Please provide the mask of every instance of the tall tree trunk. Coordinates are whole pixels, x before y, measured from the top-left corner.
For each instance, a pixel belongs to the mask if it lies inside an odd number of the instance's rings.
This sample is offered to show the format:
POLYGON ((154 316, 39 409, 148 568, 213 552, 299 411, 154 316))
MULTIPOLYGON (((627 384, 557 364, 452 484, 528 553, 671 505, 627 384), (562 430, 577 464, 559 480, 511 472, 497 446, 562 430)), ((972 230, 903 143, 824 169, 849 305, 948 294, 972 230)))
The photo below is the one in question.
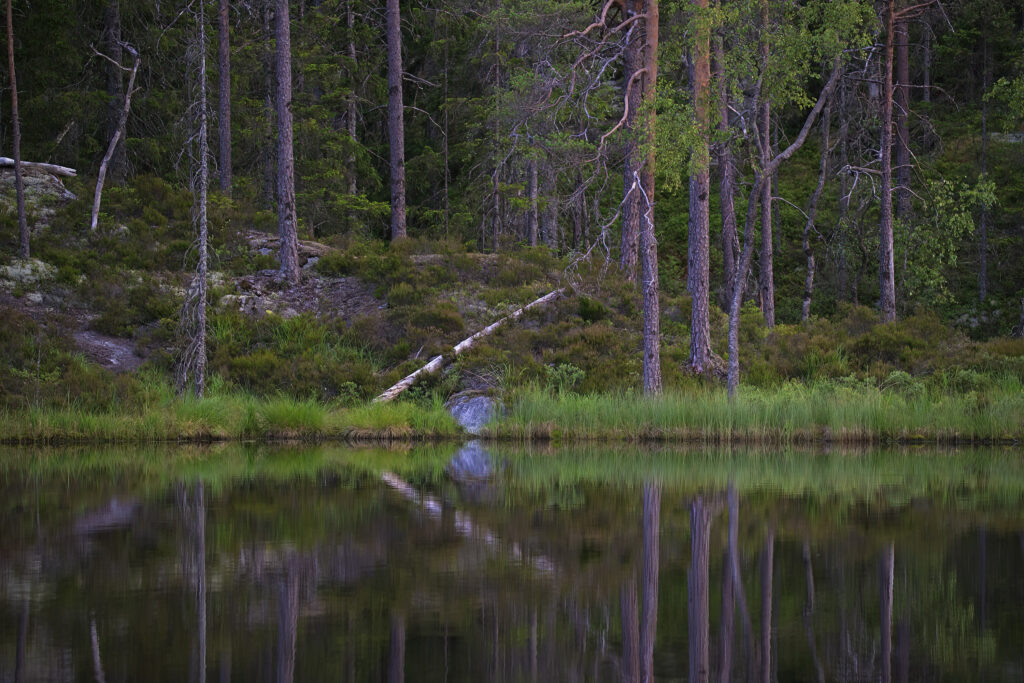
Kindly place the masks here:
MULTIPOLYGON (((638 24, 634 24, 627 33, 624 54, 624 105, 626 109, 623 175, 624 195, 622 209, 622 228, 619 267, 625 278, 634 283, 636 279, 639 243, 643 222, 642 193, 638 185, 643 163, 639 141, 640 110, 642 105, 642 90, 633 79, 634 74, 643 68, 644 29, 638 24)), ((625 0, 626 14, 634 16, 642 10, 642 0, 625 0)))
POLYGON ((6 13, 9 79, 11 94, 13 138, 13 155, 15 162, 15 176, 16 196, 19 230, 19 256, 24 259, 28 259, 30 255, 29 234, 24 199, 24 184, 22 174, 20 145, 21 141, 20 122, 15 64, 14 57, 14 43, 12 5, 11 0, 7 0, 6 13))
POLYGON ((528 214, 528 241, 530 246, 535 247, 538 243, 539 215, 538 163, 536 158, 531 157, 528 162, 528 199, 529 203, 528 214))
POLYGON ((653 681, 653 659, 656 636, 659 588, 660 532, 660 511, 661 489, 659 484, 645 483, 643 491, 643 569, 641 590, 642 594, 642 619, 639 638, 640 654, 641 681, 653 681))
POLYGON ((831 104, 825 110, 822 120, 822 148, 819 169, 818 181, 810 199, 803 234, 802 244, 806 259, 806 270, 805 287, 802 308, 802 321, 809 319, 813 290, 816 264, 814 252, 811 246, 811 232, 814 227, 818 205, 824 186, 829 166, 830 133, 831 119, 831 104))
POLYGON ((710 679, 709 636, 709 565, 711 521, 711 515, 702 498, 698 497, 691 505, 691 563, 688 584, 689 680, 694 683, 707 683, 710 679))
POLYGON ((227 196, 231 196, 232 172, 231 131, 230 21, 230 0, 219 0, 218 24, 219 28, 218 39, 219 100, 218 133, 219 157, 219 185, 221 192, 227 196))
POLYGON ((634 572, 628 580, 624 581, 620 588, 620 604, 622 623, 622 631, 623 649, 621 663, 621 675, 622 683, 640 683, 640 655, 639 632, 636 577, 634 572))
POLYGON ((355 0, 348 0, 346 4, 346 21, 348 32, 348 56, 353 70, 350 74, 350 82, 351 92, 347 100, 346 124, 352 150, 347 159, 348 171, 348 194, 357 195, 357 174, 355 168, 356 161, 355 148, 357 140, 357 114, 355 89, 356 83, 355 65, 357 57, 354 34, 355 26, 353 6, 355 0))
MULTIPOLYGON (((193 172, 193 217, 197 238, 197 265, 195 275, 182 306, 181 319, 179 325, 185 345, 178 368, 177 387, 180 393, 191 385, 196 397, 203 397, 207 364, 206 338, 208 287, 208 216, 209 156, 207 100, 206 31, 204 4, 199 2, 197 25, 199 62, 197 98, 198 122, 198 166, 193 172)), ((126 99, 130 99, 138 63, 138 55, 129 82, 129 89, 126 99)), ((98 211, 98 194, 94 213, 98 211)), ((97 191, 102 186, 98 182, 97 191)))
POLYGON ((732 296, 733 278, 739 251, 734 202, 736 169, 731 146, 728 139, 730 115, 728 89, 725 70, 724 39, 720 34, 714 38, 715 66, 718 94, 719 118, 718 127, 722 140, 718 147, 718 163, 721 176, 720 181, 720 193, 722 224, 722 238, 725 302, 729 302, 732 296))
MULTIPOLYGON (((94 197, 90 225, 91 230, 97 229, 103 188, 107 174, 116 155, 119 142, 123 139, 130 109, 134 86, 140 62, 139 54, 135 49, 125 43, 124 46, 133 57, 133 65, 130 71, 128 85, 120 115, 119 122, 100 165, 94 192, 94 197)), ((202 60, 202 68, 205 72, 205 54, 202 60)), ((115 68, 123 69, 119 62, 115 68)), ((202 37, 205 39, 205 32, 202 37)))
POLYGON ((902 19, 894 24, 895 42, 894 49, 895 55, 896 77, 894 97, 894 113, 896 121, 896 207, 896 220, 907 221, 910 216, 910 208, 911 160, 909 144, 910 77, 909 64, 909 33, 907 19, 902 19))
POLYGON ((406 190, 404 136, 402 49, 400 8, 399 0, 387 0, 387 24, 388 86, 389 99, 388 108, 388 123, 390 155, 391 201, 391 241, 406 238, 406 190))
POLYGON ((692 371, 699 374, 708 370, 711 352, 710 332, 709 287, 710 152, 710 120, 709 109, 712 101, 710 91, 710 29, 704 17, 708 8, 708 0, 692 0, 697 17, 697 30, 691 50, 691 84, 694 107, 694 119, 700 142, 694 149, 689 183, 688 287, 691 297, 691 328, 689 365, 692 371))
MULTIPOLYGON (((978 279, 979 301, 983 303, 987 299, 988 287, 988 212, 987 207, 982 206, 979 224, 979 266, 978 279)), ((982 101, 981 121, 982 127, 980 170, 980 175, 984 179, 987 173, 987 162, 989 138, 988 129, 988 103, 987 98, 983 96, 982 101)), ((991 74, 989 59, 989 46, 987 34, 984 30, 982 34, 983 54, 983 66, 982 89, 983 94, 987 94, 990 88, 991 74)))
POLYGON ((276 48, 276 72, 277 78, 276 109, 278 134, 277 163, 278 224, 280 240, 280 268, 283 276, 290 285, 298 284, 300 273, 297 249, 298 245, 293 150, 292 96, 289 0, 275 0, 276 48))
POLYGON ((641 226, 640 243, 641 270, 644 318, 643 333, 643 389, 645 394, 656 395, 662 392, 662 381, 660 359, 660 314, 657 246, 654 218, 655 186, 655 134, 656 116, 655 112, 658 48, 659 10, 657 0, 646 0, 646 33, 644 63, 646 71, 644 78, 643 101, 647 111, 645 131, 647 154, 641 176, 643 221, 641 226))
MULTIPOLYGON (((107 94, 109 98, 106 125, 106 139, 113 139, 119 130, 122 105, 124 99, 123 80, 124 75, 121 66, 123 59, 121 37, 120 0, 107 0, 103 10, 104 33, 104 50, 114 63, 106 63, 107 73, 107 94)), ((126 153, 124 136, 120 135, 110 161, 109 173, 111 182, 116 186, 122 185, 126 176, 126 153)))
MULTIPOLYGON (((773 265, 772 190, 772 179, 770 175, 762 190, 761 203, 761 251, 759 265, 759 280, 762 309, 765 322, 769 328, 775 327, 774 281, 773 265)), ((772 155, 771 130, 771 111, 769 99, 762 94, 758 115, 760 120, 760 159, 762 169, 768 166, 772 155)), ((770 55, 768 36, 770 18, 768 0, 761 0, 761 28, 760 51, 762 69, 766 70, 770 55)))
POLYGON ((881 186, 879 266, 880 308, 883 322, 890 322, 896 320, 893 238, 892 173, 893 122, 893 69, 895 26, 895 0, 885 0, 884 12, 885 36, 883 74, 881 126, 881 186))

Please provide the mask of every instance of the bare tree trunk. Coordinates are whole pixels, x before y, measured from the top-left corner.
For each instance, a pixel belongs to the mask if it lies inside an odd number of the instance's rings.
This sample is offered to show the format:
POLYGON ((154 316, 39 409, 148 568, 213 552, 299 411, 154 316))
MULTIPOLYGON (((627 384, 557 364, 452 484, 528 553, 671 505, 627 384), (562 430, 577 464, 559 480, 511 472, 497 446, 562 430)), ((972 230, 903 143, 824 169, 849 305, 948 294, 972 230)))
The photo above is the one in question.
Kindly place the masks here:
POLYGON ((729 353, 727 388, 730 399, 734 398, 739 381, 739 345, 738 333, 740 312, 746 277, 753 253, 754 241, 752 235, 758 201, 765 184, 783 162, 791 157, 804 144, 810 131, 833 92, 841 74, 841 62, 837 59, 834 63, 832 73, 818 98, 817 102, 809 113, 796 139, 784 150, 775 156, 765 168, 755 173, 753 186, 748 200, 744 229, 743 249, 734 280, 735 285, 729 311, 729 353))
MULTIPOLYGON (((121 107, 124 99, 123 80, 121 35, 120 0, 107 0, 103 12, 104 34, 104 50, 113 62, 107 64, 107 94, 109 98, 106 125, 106 137, 112 140, 120 129, 121 107)), ((110 176, 112 184, 119 185, 124 182, 126 175, 126 159, 125 142, 123 134, 119 138, 110 162, 110 176)))
POLYGON ((656 395, 662 393, 662 381, 660 359, 660 314, 657 245, 654 220, 655 182, 655 110, 657 70, 659 9, 657 0, 646 0, 646 33, 644 61, 646 72, 644 77, 643 100, 647 108, 646 135, 647 157, 640 177, 643 196, 641 208, 643 215, 640 238, 641 270, 644 318, 643 331, 643 390, 646 395, 656 395))
POLYGON ((909 144, 910 77, 909 73, 909 32, 906 18, 902 19, 894 24, 895 44, 896 79, 894 97, 896 128, 896 219, 904 221, 909 220, 910 210, 911 158, 909 144))
POLYGON ((645 483, 643 493, 643 551, 642 598, 642 618, 639 641, 641 681, 654 681, 653 667, 654 647, 656 638, 659 582, 660 541, 660 511, 661 489, 659 484, 645 483))
POLYGON ((881 188, 879 266, 880 298, 880 306, 883 322, 890 322, 896 319, 895 298, 893 236, 892 175, 893 123, 893 60, 895 33, 895 16, 894 0, 885 0, 884 19, 886 36, 884 54, 881 125, 881 188))
POLYGON ((891 683, 892 679, 891 659, 892 655, 892 628, 893 606, 894 572, 894 546, 891 542, 883 552, 880 565, 881 641, 881 677, 882 683, 891 683))
POLYGON ((622 683, 640 683, 639 633, 636 577, 634 572, 628 580, 623 582, 620 588, 620 604, 622 623, 622 634, 623 646, 621 670, 622 683))
POLYGON ((388 123, 390 154, 391 198, 391 241, 406 238, 406 190, 404 136, 402 49, 400 8, 399 0, 387 0, 387 23, 388 87, 389 98, 388 111, 388 123))
POLYGON ((709 108, 711 103, 710 84, 710 30, 703 16, 708 8, 708 0, 692 0, 699 17, 695 40, 691 48, 691 86, 694 105, 694 119, 699 131, 700 144, 694 148, 689 184, 688 288, 691 296, 691 327, 689 364, 692 371, 699 374, 708 370, 711 353, 709 298, 709 247, 710 191, 710 121, 709 108))
POLYGON ((29 234, 24 199, 24 184, 22 175, 20 146, 21 140, 17 85, 14 54, 14 41, 12 7, 11 0, 7 0, 6 13, 9 79, 11 94, 13 138, 13 154, 15 162, 15 176, 16 196, 19 230, 19 256, 24 259, 28 259, 30 255, 29 234))
POLYGON ((299 283, 300 272, 297 249, 298 245, 294 171, 292 105, 292 90, 289 0, 275 0, 276 66, 276 108, 278 133, 277 156, 277 179, 278 225, 280 240, 280 269, 283 277, 290 286, 299 283))
POLYGON ((528 161, 528 197, 529 201, 528 218, 528 241, 530 246, 535 247, 538 243, 539 213, 538 165, 536 157, 531 157, 528 161))
MULTIPOLYGON (((979 224, 979 266, 978 279, 979 301, 983 303, 987 299, 988 281, 988 261, 987 257, 988 247, 988 207, 982 206, 979 224)), ((988 130, 988 103, 987 98, 983 96, 981 116, 982 130, 980 169, 981 178, 985 178, 987 171, 987 160, 989 139, 988 130)), ((982 89, 983 93, 987 93, 990 87, 991 75, 989 60, 989 46, 987 33, 982 31, 983 49, 983 68, 982 89)))
POLYGON ((352 153, 348 155, 347 163, 348 167, 348 194, 357 195, 357 174, 355 168, 356 161, 355 146, 357 139, 357 114, 355 89, 356 79, 354 68, 357 59, 354 32, 355 27, 353 5, 355 0, 348 0, 346 4, 346 21, 348 32, 348 55, 354 72, 350 74, 351 87, 352 91, 347 100, 347 108, 346 123, 352 149, 352 153))
POLYGON ((407 376, 375 398, 374 402, 386 402, 391 401, 414 384, 416 380, 423 376, 437 372, 451 362, 460 354, 472 348, 482 339, 491 334, 507 322, 516 320, 529 310, 547 305, 557 300, 566 294, 566 290, 560 289, 548 294, 513 312, 457 344, 449 354, 436 356, 423 367, 407 376))
MULTIPOLYGON (((643 68, 643 54, 644 32, 642 27, 636 24, 627 33, 624 54, 624 105, 627 114, 624 125, 625 139, 623 174, 624 195, 622 207, 622 228, 619 267, 625 278, 632 282, 636 281, 639 241, 643 223, 642 194, 639 188, 639 174, 644 163, 640 155, 639 134, 639 114, 642 102, 641 90, 633 80, 634 74, 643 68)), ((643 9, 641 0, 627 0, 625 6, 629 15, 633 16, 643 9)))
MULTIPOLYGON (((761 251, 759 265, 759 278, 762 309, 766 325, 770 328, 775 326, 772 214, 772 179, 770 175, 762 190, 761 202, 761 251)), ((758 114, 760 121, 760 156, 762 169, 768 166, 772 155, 771 130, 771 113, 769 100, 762 96, 758 114)), ((761 28, 760 51, 763 69, 767 66, 770 55, 770 46, 767 38, 770 18, 768 0, 761 0, 761 28)))
POLYGON ((106 683, 105 675, 102 661, 97 628, 95 618, 90 618, 90 638, 93 663, 94 676, 97 683, 106 683))
POLYGON ((734 201, 736 168, 731 146, 728 140, 729 126, 729 100, 725 71, 724 38, 719 34, 714 40, 716 76, 718 84, 719 132, 723 139, 718 148, 718 162, 721 175, 720 184, 720 194, 722 221, 722 235, 723 265, 725 285, 725 302, 731 301, 736 261, 739 256, 739 246, 736 228, 736 219, 734 201))
POLYGON ((230 24, 230 0, 219 0, 219 26, 218 49, 219 93, 218 141, 219 147, 219 183, 221 192, 227 196, 231 195, 232 174, 231 125, 230 24))
MULTIPOLYGON (((128 44, 122 46, 133 56, 133 65, 129 73, 128 85, 120 118, 117 129, 112 137, 107 150, 101 162, 96 183, 90 226, 94 231, 97 227, 103 187, 108 168, 116 153, 119 140, 124 136, 127 120, 130 110, 132 96, 136 77, 140 63, 140 57, 137 51, 128 44)), ((118 63, 116 68, 121 69, 125 68, 118 63)))
MULTIPOLYGON (((196 396, 201 397, 204 393, 207 362, 206 333, 207 323, 208 277, 208 219, 209 157, 207 103, 206 31, 204 5, 200 3, 196 20, 198 43, 197 52, 199 61, 197 77, 198 85, 196 101, 193 106, 198 114, 198 156, 192 178, 194 227, 197 233, 197 265, 195 275, 182 305, 179 331, 185 345, 178 367, 177 387, 180 394, 191 385, 196 396)), ((131 97, 131 90, 138 64, 138 56, 129 81, 127 97, 131 97)), ((98 209, 99 194, 94 212, 94 218, 98 209)))
POLYGON ((709 565, 711 521, 711 515, 702 498, 698 497, 691 505, 691 562, 688 585, 689 681, 696 683, 707 683, 710 679, 709 636, 709 565))
POLYGON ((822 148, 818 181, 810 199, 803 234, 802 244, 806 259, 807 268, 802 309, 802 321, 809 319, 813 291, 815 272, 815 256, 811 244, 811 232, 814 227, 818 205, 824 186, 829 166, 830 133, 831 119, 831 104, 826 107, 822 122, 822 148))

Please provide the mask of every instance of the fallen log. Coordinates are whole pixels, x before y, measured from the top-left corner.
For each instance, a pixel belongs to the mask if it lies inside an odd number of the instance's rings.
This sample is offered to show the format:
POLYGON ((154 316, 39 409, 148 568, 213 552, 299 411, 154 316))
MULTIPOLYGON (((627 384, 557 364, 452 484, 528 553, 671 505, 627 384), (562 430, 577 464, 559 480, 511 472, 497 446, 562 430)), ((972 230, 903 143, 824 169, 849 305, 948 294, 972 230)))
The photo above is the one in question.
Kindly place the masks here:
POLYGON ((472 348, 482 339, 490 335, 506 323, 517 319, 530 309, 546 306, 562 297, 566 294, 567 289, 559 289, 539 298, 502 318, 455 345, 449 353, 436 356, 421 368, 407 376, 375 398, 374 403, 391 401, 413 385, 419 378, 439 371, 455 360, 458 355, 472 348))
MULTIPOLYGON (((22 161, 20 164, 23 170, 39 170, 56 176, 69 177, 75 177, 77 173, 76 169, 53 164, 38 162, 30 162, 22 161)), ((14 158, 0 157, 0 168, 14 168, 15 164, 14 158)))

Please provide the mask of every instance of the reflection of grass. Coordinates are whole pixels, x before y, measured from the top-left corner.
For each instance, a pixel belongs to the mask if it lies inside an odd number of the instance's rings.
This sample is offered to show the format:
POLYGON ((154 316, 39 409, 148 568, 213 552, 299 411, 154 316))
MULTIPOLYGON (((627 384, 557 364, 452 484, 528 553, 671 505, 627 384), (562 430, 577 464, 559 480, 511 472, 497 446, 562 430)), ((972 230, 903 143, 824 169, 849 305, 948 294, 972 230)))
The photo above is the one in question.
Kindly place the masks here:
POLYGON ((962 502, 966 499, 1016 505, 1024 501, 1024 459, 1013 449, 963 449, 945 452, 926 449, 848 451, 825 454, 789 449, 755 451, 726 449, 694 450, 577 446, 546 451, 502 447, 496 451, 504 465, 508 484, 528 490, 544 490, 590 484, 640 487, 644 482, 659 482, 670 489, 684 492, 723 491, 732 483, 742 494, 761 491, 784 495, 817 498, 880 498, 892 503, 902 503, 914 497, 927 497, 938 502, 962 502))
POLYGON ((609 394, 588 396, 554 395, 538 391, 525 392, 511 404, 507 417, 492 430, 496 436, 521 440, 550 439, 581 440, 655 440, 676 441, 790 443, 827 441, 849 443, 1010 441, 1024 437, 1024 393, 994 387, 987 392, 950 395, 907 395, 873 388, 791 384, 768 390, 745 388, 732 404, 720 389, 650 398, 629 394, 609 394))
POLYGON ((461 431, 442 406, 401 403, 342 408, 284 396, 261 399, 239 393, 217 393, 202 399, 162 397, 134 412, 95 412, 74 407, 35 409, 13 412, 0 412, 0 441, 7 443, 140 443, 168 441, 202 441, 248 439, 269 440, 287 438, 314 440, 323 439, 386 440, 449 437, 458 436, 461 431))

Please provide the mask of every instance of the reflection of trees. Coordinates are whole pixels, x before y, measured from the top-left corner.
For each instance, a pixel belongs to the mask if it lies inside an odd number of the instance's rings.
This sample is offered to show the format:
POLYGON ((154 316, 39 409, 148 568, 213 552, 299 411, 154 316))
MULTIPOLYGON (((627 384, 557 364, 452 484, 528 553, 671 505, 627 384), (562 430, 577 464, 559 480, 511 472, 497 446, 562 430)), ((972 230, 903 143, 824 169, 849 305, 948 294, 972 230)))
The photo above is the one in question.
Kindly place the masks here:
POLYGON ((396 611, 391 614, 390 639, 390 645, 388 663, 388 683, 403 683, 405 679, 405 672, 406 620, 404 614, 396 611))
POLYGON ((181 552, 182 572, 191 588, 195 602, 197 620, 193 642, 189 680, 205 683, 206 676, 207 621, 206 566, 206 511, 205 490, 203 482, 196 482, 190 491, 189 486, 180 482, 177 487, 177 501, 184 531, 181 552))
POLYGON ((657 621, 660 550, 659 544, 661 487, 657 484, 646 483, 643 490, 643 533, 642 622, 640 632, 640 652, 641 658, 640 673, 642 682, 647 683, 653 680, 653 655, 656 635, 657 621))
POLYGON ((709 573, 710 535, 712 514, 701 497, 697 497, 691 504, 691 564, 688 584, 689 620, 689 658, 690 666, 689 681, 699 683, 708 683, 710 675, 709 650, 709 573))
POLYGON ((293 683, 296 659, 296 649, 298 614, 298 595, 299 591, 297 559, 292 555, 286 562, 285 574, 278 580, 278 623, 277 646, 277 683, 293 683))

